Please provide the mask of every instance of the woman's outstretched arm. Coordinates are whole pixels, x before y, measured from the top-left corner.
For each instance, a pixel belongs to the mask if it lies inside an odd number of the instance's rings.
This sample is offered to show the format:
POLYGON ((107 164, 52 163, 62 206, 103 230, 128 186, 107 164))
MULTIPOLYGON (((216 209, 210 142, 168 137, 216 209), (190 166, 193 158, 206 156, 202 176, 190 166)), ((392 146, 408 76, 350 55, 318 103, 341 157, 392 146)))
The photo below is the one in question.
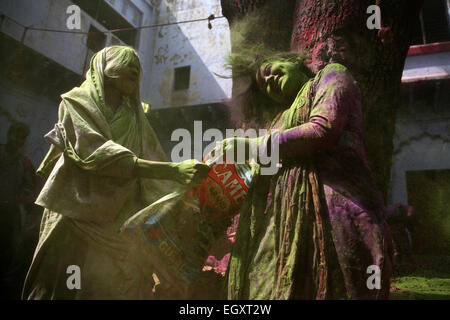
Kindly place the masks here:
POLYGON ((175 181, 182 184, 200 183, 206 176, 210 170, 209 166, 194 160, 187 160, 179 163, 169 162, 153 161, 137 158, 130 158, 126 157, 116 161, 112 164, 95 172, 95 174, 114 177, 131 178, 143 178, 175 181))

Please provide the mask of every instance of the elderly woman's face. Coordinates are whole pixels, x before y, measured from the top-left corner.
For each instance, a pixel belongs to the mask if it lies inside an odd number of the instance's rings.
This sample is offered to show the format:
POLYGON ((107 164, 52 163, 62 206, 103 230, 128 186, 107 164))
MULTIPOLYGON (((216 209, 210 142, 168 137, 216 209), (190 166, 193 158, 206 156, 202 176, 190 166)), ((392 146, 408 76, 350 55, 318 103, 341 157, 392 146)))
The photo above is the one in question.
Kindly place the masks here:
POLYGON ((292 103, 303 84, 307 81, 307 76, 301 72, 298 64, 293 62, 280 60, 282 61, 274 61, 263 63, 257 72, 256 78, 259 88, 269 97, 275 101, 281 103, 289 104, 292 103))
POLYGON ((114 83, 114 87, 123 95, 128 96, 134 93, 136 89, 139 84, 139 71, 135 69, 128 68, 118 72, 118 78, 114 78, 113 83, 114 83))

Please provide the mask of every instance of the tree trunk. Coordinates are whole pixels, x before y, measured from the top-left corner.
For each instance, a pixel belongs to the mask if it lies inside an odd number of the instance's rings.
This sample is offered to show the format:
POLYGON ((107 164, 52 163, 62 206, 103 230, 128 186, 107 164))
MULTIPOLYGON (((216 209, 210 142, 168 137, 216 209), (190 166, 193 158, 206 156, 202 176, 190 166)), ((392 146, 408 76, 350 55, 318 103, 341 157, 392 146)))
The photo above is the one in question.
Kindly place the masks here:
POLYGON ((229 20, 233 39, 234 25, 237 18, 248 16, 249 12, 259 12, 263 15, 274 12, 271 19, 267 17, 256 27, 266 30, 258 32, 261 36, 260 41, 266 45, 282 50, 289 49, 285 44, 286 37, 290 37, 290 50, 311 55, 311 67, 315 72, 330 62, 340 62, 348 68, 358 83, 361 91, 369 163, 374 173, 377 184, 386 198, 389 185, 396 109, 399 104, 399 97, 402 71, 410 42, 412 26, 417 19, 423 0, 394 0, 388 1, 358 0, 221 0, 224 15, 229 20), (366 22, 373 12, 367 14, 367 8, 377 3, 381 9, 381 30, 367 28, 366 22), (276 37, 262 36, 277 29, 277 25, 282 26, 281 31, 276 31, 276 37), (285 32, 291 27, 290 35, 285 32), (264 12, 264 8, 269 8, 264 12))

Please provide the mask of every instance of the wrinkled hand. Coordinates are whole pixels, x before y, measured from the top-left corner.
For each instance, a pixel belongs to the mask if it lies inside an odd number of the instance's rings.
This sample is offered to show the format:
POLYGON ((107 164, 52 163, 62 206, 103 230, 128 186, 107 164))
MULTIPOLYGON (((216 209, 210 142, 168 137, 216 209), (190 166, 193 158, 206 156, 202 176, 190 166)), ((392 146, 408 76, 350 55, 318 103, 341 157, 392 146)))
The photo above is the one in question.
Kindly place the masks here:
POLYGON ((186 160, 180 163, 176 163, 175 166, 176 171, 174 176, 174 180, 180 183, 185 185, 189 185, 195 187, 201 184, 201 183, 207 176, 211 168, 206 164, 200 162, 196 160, 186 160))

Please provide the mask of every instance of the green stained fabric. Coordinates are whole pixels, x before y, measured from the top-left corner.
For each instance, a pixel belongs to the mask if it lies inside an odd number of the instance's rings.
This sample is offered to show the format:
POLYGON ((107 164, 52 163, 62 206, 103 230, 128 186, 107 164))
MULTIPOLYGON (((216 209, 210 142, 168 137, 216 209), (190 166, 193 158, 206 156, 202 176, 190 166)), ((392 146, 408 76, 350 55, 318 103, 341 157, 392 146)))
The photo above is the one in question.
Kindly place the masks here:
MULTIPOLYGON (((138 89, 135 96, 122 99, 122 103, 115 112, 105 104, 103 80, 105 66, 105 48, 92 57, 90 68, 82 85, 62 95, 58 122, 45 138, 53 144, 38 170, 41 175, 48 176, 47 182, 35 202, 45 208, 40 234, 40 238, 24 289, 24 298, 37 299, 131 299, 151 297, 151 266, 140 266, 137 247, 118 233, 124 221, 144 207, 173 190, 173 184, 168 181, 134 178, 132 174, 135 162, 139 158, 156 161, 167 161, 166 157, 142 109, 138 89), (67 275, 66 268, 70 265, 80 265, 82 276, 82 290, 68 290, 66 286, 67 275)), ((122 50, 126 47, 112 47, 107 50, 122 50)))
MULTIPOLYGON (((266 208, 271 179, 277 182, 278 186, 287 185, 290 173, 285 171, 283 175, 277 174, 278 178, 274 178, 270 176, 257 176, 252 186, 259 186, 251 189, 241 214, 237 235, 236 243, 233 248, 228 275, 228 299, 288 299, 292 293, 294 265, 296 257, 303 252, 299 244, 305 243, 306 233, 300 229, 305 229, 303 222, 306 218, 308 209, 306 201, 298 212, 297 219, 293 216, 297 214, 291 210, 288 203, 283 203, 281 208, 283 212, 279 215, 267 212, 266 208)), ((309 114, 309 106, 307 97, 312 81, 308 81, 301 89, 291 107, 275 119, 271 129, 286 129, 304 122, 309 114)), ((298 180, 299 186, 290 190, 291 195, 286 195, 287 200, 297 189, 302 200, 306 200, 307 177, 305 172, 301 172, 298 180)))
POLYGON ((274 176, 256 175, 241 213, 235 242, 233 247, 227 275, 228 299, 368 299, 386 297, 389 291, 390 268, 388 247, 389 241, 384 220, 384 205, 366 164, 359 90, 352 77, 344 66, 330 63, 302 87, 291 107, 274 119, 271 129, 278 129, 284 133, 290 130, 302 138, 290 140, 289 144, 280 144, 282 167, 274 176), (366 284, 367 276, 366 270, 369 265, 378 265, 381 270, 381 290, 369 290, 366 284), (335 141, 325 149, 323 140, 335 141), (283 158, 283 154, 291 157, 283 158))

